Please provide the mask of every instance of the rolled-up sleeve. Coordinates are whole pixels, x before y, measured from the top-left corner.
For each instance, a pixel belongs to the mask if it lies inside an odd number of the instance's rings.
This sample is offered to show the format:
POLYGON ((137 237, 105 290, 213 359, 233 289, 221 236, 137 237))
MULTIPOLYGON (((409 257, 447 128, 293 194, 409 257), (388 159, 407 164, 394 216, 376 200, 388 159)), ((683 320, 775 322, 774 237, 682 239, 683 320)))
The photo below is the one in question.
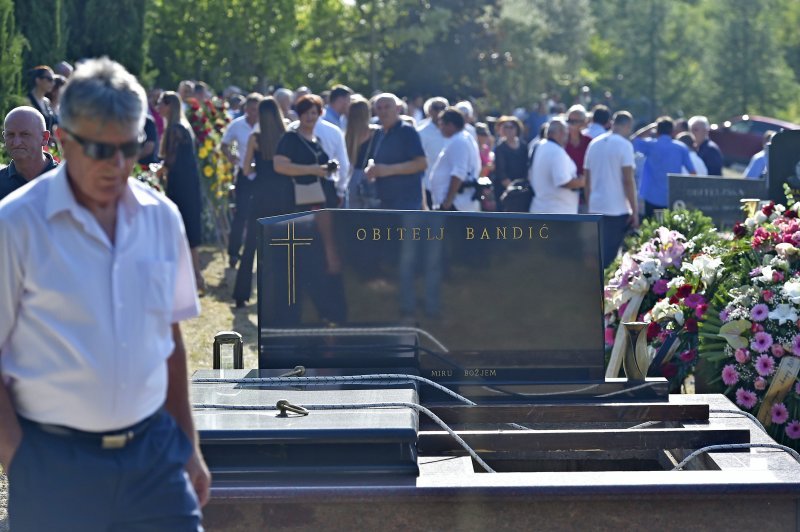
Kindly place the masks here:
POLYGON ((173 213, 173 232, 176 248, 176 268, 175 287, 172 312, 172 324, 198 316, 200 312, 200 306, 198 298, 194 271, 190 252, 183 224, 179 214, 174 209, 173 213))

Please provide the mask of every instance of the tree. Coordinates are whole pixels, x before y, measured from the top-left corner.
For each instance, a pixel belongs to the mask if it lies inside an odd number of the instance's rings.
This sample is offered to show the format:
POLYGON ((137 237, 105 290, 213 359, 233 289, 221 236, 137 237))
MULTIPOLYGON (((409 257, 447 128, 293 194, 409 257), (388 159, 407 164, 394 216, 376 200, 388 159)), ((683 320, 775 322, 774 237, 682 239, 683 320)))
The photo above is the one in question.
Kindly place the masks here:
POLYGON ((23 0, 15 2, 14 13, 18 29, 25 37, 29 45, 23 52, 23 67, 25 71, 35 66, 43 64, 53 66, 58 62, 65 59, 66 47, 65 20, 62 0, 23 0))
POLYGON ((147 42, 144 22, 147 4, 146 0, 115 0, 111 2, 104 0, 66 0, 70 3, 67 10, 68 16, 67 26, 68 30, 67 55, 75 60, 90 57, 107 56, 123 65, 135 75, 143 74, 145 67, 145 55, 147 48, 147 42))
POLYGON ((12 108, 22 103, 20 96, 23 65, 22 55, 26 44, 24 37, 16 29, 13 0, 0 0, 0 79, 4 81, 0 86, 0 113, 4 116, 12 108))

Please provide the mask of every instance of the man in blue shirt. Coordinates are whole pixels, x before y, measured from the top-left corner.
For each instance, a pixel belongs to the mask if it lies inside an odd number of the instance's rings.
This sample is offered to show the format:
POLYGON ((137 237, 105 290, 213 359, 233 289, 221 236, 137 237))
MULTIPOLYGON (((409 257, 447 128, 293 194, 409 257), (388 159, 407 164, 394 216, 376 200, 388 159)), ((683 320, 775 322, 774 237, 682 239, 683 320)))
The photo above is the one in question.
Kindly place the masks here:
POLYGON ((410 210, 421 210, 423 202, 423 189, 422 176, 428 165, 418 132, 412 125, 400 120, 399 111, 400 100, 393 94, 385 93, 378 96, 375 101, 375 110, 382 129, 375 133, 373 153, 374 164, 368 165, 365 170, 368 180, 375 180, 378 196, 381 201, 381 207, 387 209, 410 210))
POLYGON ((329 102, 321 118, 326 121, 335 125, 343 131, 346 129, 346 124, 347 114, 349 110, 351 96, 353 92, 349 87, 342 85, 337 85, 332 88, 329 97, 329 102))
POLYGON ((767 147, 775 133, 775 131, 767 131, 763 137, 763 149, 754 155, 751 159, 744 173, 744 177, 748 179, 760 179, 766 174, 768 167, 768 154, 767 147))
POLYGON ((708 119, 704 116, 698 116, 690 117, 688 124, 690 132, 694 135, 697 147, 697 152, 707 167, 708 175, 713 176, 722 176, 723 157, 720 149, 716 143, 709 139, 709 132, 710 128, 708 119))
POLYGON ((46 128, 45 119, 38 110, 28 106, 24 106, 16 108, 9 112, 4 121, 3 134, 3 140, 6 150, 12 159, 9 165, 0 170, 0 199, 4 198, 16 189, 20 188, 40 175, 56 167, 58 163, 54 161, 51 155, 45 151, 51 134, 46 128))
POLYGON ((668 208, 668 174, 681 174, 683 166, 692 174, 696 173, 695 168, 691 160, 687 146, 681 142, 672 139, 674 124, 670 117, 661 117, 656 122, 656 138, 638 138, 652 127, 649 125, 635 133, 633 143, 634 149, 646 157, 642 174, 640 186, 640 195, 645 201, 645 217, 651 217, 655 209, 668 208))

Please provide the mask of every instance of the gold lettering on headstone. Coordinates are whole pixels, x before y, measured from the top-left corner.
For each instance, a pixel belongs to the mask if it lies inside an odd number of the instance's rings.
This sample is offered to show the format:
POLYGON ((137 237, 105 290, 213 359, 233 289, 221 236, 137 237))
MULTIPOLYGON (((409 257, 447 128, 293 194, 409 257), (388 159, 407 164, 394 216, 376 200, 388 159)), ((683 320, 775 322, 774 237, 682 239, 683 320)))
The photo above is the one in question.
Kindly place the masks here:
POLYGON ((444 227, 439 228, 439 233, 438 235, 432 234, 432 232, 431 227, 427 228, 427 240, 443 240, 444 238, 444 227))
POLYGON ((471 240, 474 239, 474 228, 472 227, 466 227, 466 238, 467 240, 471 240))
POLYGON ((373 241, 376 241, 381 239, 381 233, 379 228, 373 228, 373 241))
POLYGON ((400 227, 399 229, 398 227, 399 236, 399 240, 403 241, 405 238, 405 234, 406 228, 402 227, 400 227))
POLYGON ((420 228, 418 227, 413 227, 412 230, 412 240, 420 240, 420 228))
POLYGON ((496 237, 499 241, 499 239, 506 240, 507 238, 507 228, 504 226, 500 226, 496 228, 496 237))
POLYGON ((362 241, 366 239, 367 235, 366 229, 360 228, 356 230, 356 236, 358 240, 362 241))
POLYGON ((512 238, 515 240, 521 239, 523 235, 523 229, 517 226, 513 226, 512 231, 513 229, 512 238))
POLYGON ((539 237, 543 239, 548 239, 549 237, 549 228, 545 225, 544 225, 540 228, 539 233, 539 237))
POLYGON ((489 240, 491 239, 487 228, 484 228, 481 234, 480 240, 489 240))

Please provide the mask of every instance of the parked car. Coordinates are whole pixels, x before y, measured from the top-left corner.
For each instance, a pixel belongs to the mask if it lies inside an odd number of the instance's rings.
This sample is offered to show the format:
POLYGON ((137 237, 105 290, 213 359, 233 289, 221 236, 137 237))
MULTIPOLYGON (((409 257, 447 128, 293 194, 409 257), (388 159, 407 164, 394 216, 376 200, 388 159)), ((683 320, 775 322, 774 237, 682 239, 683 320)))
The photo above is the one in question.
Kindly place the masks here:
POLYGON ((731 119, 720 124, 711 124, 710 138, 719 145, 723 157, 723 161, 726 166, 733 164, 747 164, 752 156, 762 149, 763 135, 768 131, 779 131, 783 129, 800 129, 800 125, 768 117, 743 115, 731 119))

